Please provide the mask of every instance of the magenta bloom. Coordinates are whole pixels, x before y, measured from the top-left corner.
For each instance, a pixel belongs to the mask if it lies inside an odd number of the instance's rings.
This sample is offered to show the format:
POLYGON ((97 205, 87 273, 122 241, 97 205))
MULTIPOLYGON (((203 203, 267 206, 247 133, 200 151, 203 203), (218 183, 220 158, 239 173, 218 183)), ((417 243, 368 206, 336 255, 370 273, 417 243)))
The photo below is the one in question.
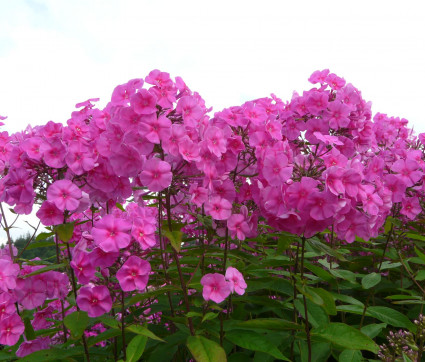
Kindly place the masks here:
POLYGON ((16 279, 20 269, 18 264, 14 264, 11 260, 5 259, 0 259, 0 290, 3 290, 4 292, 8 292, 8 289, 15 289, 16 285, 16 279))
POLYGON ((183 119, 185 124, 191 127, 196 127, 198 123, 204 112, 194 97, 188 96, 183 96, 179 101, 176 108, 176 112, 182 114, 183 119))
POLYGON ((125 220, 111 215, 107 215, 102 218, 91 231, 93 237, 95 242, 103 251, 108 252, 118 252, 119 249, 127 247, 130 243, 131 239, 129 232, 131 229, 131 224, 125 220))
POLYGON ((112 307, 112 299, 108 289, 106 286, 101 285, 101 286, 90 287, 88 286, 81 288, 77 297, 76 301, 81 310, 86 311, 90 317, 97 317, 102 315, 110 311, 112 307))
POLYGON ((212 216, 215 220, 224 220, 228 219, 231 215, 232 204, 226 199, 216 196, 211 198, 210 202, 205 203, 205 212, 212 216))
POLYGON ((157 97, 146 89, 142 89, 137 93, 130 98, 130 102, 134 109, 137 114, 142 114, 146 115, 151 114, 156 112, 156 105, 157 97))
POLYGON ((130 256, 127 260, 118 271, 116 274, 116 276, 123 291, 141 290, 145 289, 149 278, 149 274, 151 270, 150 263, 136 256, 130 256))
POLYGON ((48 226, 61 224, 64 222, 64 218, 63 211, 59 210, 55 205, 53 202, 45 201, 44 201, 42 205, 36 214, 37 217, 39 218, 43 225, 48 226))
POLYGON ((226 299, 230 295, 231 291, 231 284, 225 280, 225 277, 221 274, 217 273, 211 274, 211 273, 203 276, 201 280, 201 284, 203 285, 203 297, 206 301, 211 300, 216 303, 220 303, 226 299))
POLYGON ((411 220, 413 220, 418 214, 422 212, 422 210, 421 206, 417 197, 407 197, 402 200, 402 209, 400 210, 401 214, 402 214, 406 216, 411 220))
POLYGON ((49 187, 47 191, 47 200, 55 204, 55 205, 59 210, 63 211, 66 209, 70 211, 76 210, 80 203, 78 199, 82 198, 82 193, 80 189, 74 184, 69 180, 60 180, 53 182, 49 187))
POLYGON ((32 278, 20 279, 20 277, 17 281, 17 285, 15 290, 15 294, 19 303, 26 309, 30 310, 42 305, 45 301, 47 296, 46 293, 47 289, 46 284, 43 280, 37 278, 31 277, 32 278))
POLYGON ((241 214, 232 214, 227 221, 227 226, 230 232, 231 237, 234 238, 236 237, 240 240, 245 240, 246 236, 250 232, 250 228, 246 220, 245 221, 245 216, 241 214))
POLYGON ((7 345, 11 346, 16 344, 25 329, 24 324, 18 314, 15 313, 7 317, 0 321, 0 344, 7 345))
POLYGON ((172 175, 171 168, 170 164, 157 158, 153 158, 146 161, 143 167, 143 170, 140 174, 139 178, 143 185, 147 187, 150 191, 157 192, 161 191, 171 185, 172 175))
POLYGON ((236 268, 232 267, 228 267, 226 271, 225 278, 230 284, 232 292, 236 292, 237 294, 242 295, 245 293, 245 289, 247 288, 247 285, 243 277, 243 276, 236 268))

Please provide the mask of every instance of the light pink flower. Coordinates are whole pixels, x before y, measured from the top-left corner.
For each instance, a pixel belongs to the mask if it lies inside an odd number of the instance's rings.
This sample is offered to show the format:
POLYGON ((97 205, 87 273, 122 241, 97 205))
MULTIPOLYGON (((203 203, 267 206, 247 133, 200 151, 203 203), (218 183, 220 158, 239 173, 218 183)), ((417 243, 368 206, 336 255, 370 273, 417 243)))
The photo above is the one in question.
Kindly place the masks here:
POLYGON ((143 167, 143 170, 140 174, 139 178, 143 185, 147 187, 150 191, 157 192, 161 191, 171 185, 172 177, 171 167, 170 164, 157 158, 153 158, 146 161, 143 167))
POLYGON ((217 197, 212 197, 211 200, 205 203, 205 212, 212 216, 215 220, 225 220, 229 218, 231 214, 232 204, 226 199, 216 196, 217 197))
POLYGON ((247 288, 247 285, 243 277, 243 276, 236 268, 232 267, 228 267, 226 271, 225 278, 230 284, 232 292, 236 292, 237 294, 242 295, 245 293, 245 289, 247 288))
POLYGON ((55 205, 59 210, 63 211, 66 209, 72 211, 76 209, 79 205, 79 200, 82 196, 81 190, 74 184, 69 180, 59 180, 51 184, 47 190, 47 200, 55 204, 55 205))
POLYGON ((91 287, 89 286, 82 287, 79 291, 76 301, 81 310, 86 311, 90 317, 97 317, 102 315, 110 311, 112 307, 112 299, 108 289, 105 285, 91 287))
POLYGON ((0 259, 0 290, 2 290, 7 293, 9 289, 15 289, 16 285, 16 279, 20 269, 18 264, 14 264, 11 260, 5 259, 0 259))
POLYGON ((130 243, 131 239, 129 232, 131 229, 131 224, 127 221, 121 218, 110 215, 106 215, 100 221, 96 223, 94 228, 92 228, 91 233, 94 239, 94 241, 103 251, 108 252, 118 252, 119 249, 127 247, 130 243))
POLYGON ((123 291, 141 290, 145 289, 149 278, 149 274, 151 270, 150 263, 136 256, 130 256, 127 260, 118 271, 116 274, 116 276, 123 291))
POLYGON ((45 201, 44 201, 42 205, 36 214, 37 217, 39 218, 43 225, 48 226, 61 224, 64 222, 64 218, 63 211, 59 210, 55 205, 53 202, 45 201))
POLYGON ((7 317, 0 321, 0 344, 7 345, 11 346, 16 344, 25 329, 24 324, 18 314, 15 313, 7 317))
POLYGON ((202 287, 203 285, 203 290, 202 294, 205 301, 211 300, 216 303, 220 303, 226 299, 230 295, 231 291, 231 287, 230 283, 226 281, 224 275, 217 273, 203 275, 201 282, 202 287))

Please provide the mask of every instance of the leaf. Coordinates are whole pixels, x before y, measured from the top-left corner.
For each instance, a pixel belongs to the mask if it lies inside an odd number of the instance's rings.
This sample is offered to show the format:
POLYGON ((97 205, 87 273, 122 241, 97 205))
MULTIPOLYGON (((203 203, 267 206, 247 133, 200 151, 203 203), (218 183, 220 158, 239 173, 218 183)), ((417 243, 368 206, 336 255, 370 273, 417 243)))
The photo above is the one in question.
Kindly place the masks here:
POLYGON ((341 323, 330 323, 330 324, 321 328, 315 329, 311 331, 312 336, 315 336, 330 342, 335 345, 346 349, 361 350, 367 350, 377 354, 379 348, 372 339, 367 336, 358 330, 348 325, 341 323))
POLYGON ((54 233, 52 232, 45 232, 38 234, 36 238, 35 237, 35 241, 45 240, 46 239, 54 235, 54 233))
POLYGON ((296 287, 301 294, 302 294, 314 303, 318 305, 323 306, 324 304, 324 302, 320 295, 316 293, 314 289, 299 283, 298 284, 297 282, 296 287))
POLYGON ((137 333, 135 334, 143 335, 147 337, 158 341, 165 342, 164 340, 157 336, 146 327, 145 327, 141 325, 130 325, 125 328, 125 329, 130 332, 137 333))
POLYGON ((367 314, 383 322, 396 327, 404 328, 408 329, 413 332, 416 330, 416 326, 403 314, 391 308, 380 306, 372 306, 367 309, 367 314))
POLYGON ((339 356, 338 360, 341 362, 360 362, 363 360, 362 355, 362 353, 358 350, 344 350, 339 356))
POLYGON ((218 315, 218 313, 211 312, 207 312, 209 313, 206 313, 204 317, 202 318, 202 322, 207 321, 205 320, 210 320, 215 319, 218 315))
POLYGON ((335 300, 331 293, 322 288, 310 288, 313 289, 315 293, 319 295, 323 301, 324 305, 321 305, 328 315, 336 315, 337 313, 335 302, 335 300))
POLYGON ((307 243, 314 249, 320 252, 322 252, 326 254, 326 255, 330 255, 336 258, 341 261, 346 261, 346 260, 342 254, 334 250, 325 244, 313 238, 309 238, 311 239, 307 239, 307 243))
POLYGON ((414 248, 416 253, 420 259, 424 262, 425 262, 425 254, 423 253, 415 246, 415 248, 414 248))
POLYGON ((167 286, 157 288, 144 293, 139 293, 125 301, 125 306, 130 306, 149 298, 155 297, 159 295, 164 294, 168 292, 174 292, 182 290, 176 286, 165 285, 167 286))
POLYGON ((25 334, 26 339, 29 340, 33 340, 36 338, 35 333, 33 327, 29 318, 24 318, 25 334))
POLYGON ((68 223, 57 225, 54 229, 58 236, 60 240, 64 241, 62 242, 67 242, 72 238, 74 229, 74 222, 70 222, 72 223, 68 223))
POLYGON ((64 361, 64 359, 72 356, 83 355, 85 350, 80 346, 76 346, 68 349, 53 348, 44 350, 40 350, 32 353, 20 359, 23 362, 36 362, 57 361, 64 361))
POLYGON ((127 356, 126 362, 136 362, 139 360, 143 353, 148 339, 146 336, 140 335, 136 335, 130 342, 127 347, 126 352, 126 358, 127 356))
POLYGON ((55 242, 51 241, 42 241, 40 242, 36 242, 30 243, 26 249, 26 250, 30 250, 38 248, 47 247, 55 246, 55 242))
POLYGON ((275 318, 255 318, 257 319, 252 319, 235 324, 236 328, 242 329, 249 328, 256 329, 275 330, 279 331, 290 330, 300 330, 304 328, 301 325, 281 319, 275 318))
POLYGON ((227 361, 226 354, 224 350, 219 344, 204 337, 199 335, 194 336, 189 336, 187 340, 187 346, 190 351, 197 362, 223 362, 227 361))
POLYGON ((316 265, 314 265, 308 262, 304 262, 304 266, 316 275, 324 280, 328 282, 335 280, 335 277, 331 274, 325 270, 320 267, 316 265))
POLYGON ((337 269, 334 269, 330 270, 330 273, 337 277, 344 279, 354 284, 355 282, 356 284, 356 274, 352 272, 347 270, 337 269))
POLYGON ((377 273, 373 272, 375 273, 368 274, 364 277, 363 277, 361 282, 364 289, 369 289, 375 286, 380 283, 381 279, 381 274, 377 273))
POLYGON ((122 211, 125 212, 125 210, 122 204, 121 204, 117 202, 115 206, 122 211))
POLYGON ((225 338, 234 344, 240 347, 247 349, 266 353, 278 359, 282 360, 289 361, 271 341, 267 337, 262 334, 258 333, 248 330, 232 330, 225 333, 225 338))
POLYGON ((425 280, 425 270, 420 270, 417 274, 415 278, 415 280, 420 281, 421 281, 425 280))
POLYGON ((117 329, 109 329, 97 335, 98 336, 90 337, 87 341, 88 348, 89 347, 93 346, 96 344, 105 340, 110 339, 117 336, 121 335, 121 330, 117 329))
POLYGON ((65 264, 63 263, 59 263, 61 264, 54 264, 46 266, 42 268, 38 269, 31 273, 24 275, 23 278, 27 278, 32 276, 37 275, 53 270, 59 269, 65 267, 65 264))
POLYGON ((163 230, 164 235, 168 238, 173 248, 178 252, 180 252, 181 248, 182 239, 183 233, 180 231, 175 230, 170 232, 169 230, 163 230))
POLYGON ((87 326, 89 322, 89 318, 87 312, 83 311, 76 311, 64 317, 64 322, 65 326, 69 329, 73 338, 79 338, 83 335, 84 331, 87 326))
MULTIPOLYGON (((329 317, 322 307, 311 302, 311 301, 307 300, 307 311, 309 323, 315 328, 329 324, 329 317)), ((304 319, 305 317, 304 306, 302 300, 295 300, 294 304, 297 310, 304 319)))
POLYGON ((381 333, 382 329, 386 328, 387 324, 386 323, 382 323, 380 324, 370 324, 365 326, 361 328, 361 332, 373 339, 381 333))

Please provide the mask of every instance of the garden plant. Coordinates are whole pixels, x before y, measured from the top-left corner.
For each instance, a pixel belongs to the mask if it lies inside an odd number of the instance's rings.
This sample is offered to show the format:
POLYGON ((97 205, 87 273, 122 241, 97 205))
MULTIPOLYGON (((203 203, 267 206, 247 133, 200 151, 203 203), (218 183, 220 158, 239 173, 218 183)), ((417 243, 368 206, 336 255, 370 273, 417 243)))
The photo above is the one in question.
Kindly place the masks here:
POLYGON ((0 252, 0 360, 45 361, 259 361, 421 361, 424 354, 425 253, 424 217, 425 175, 425 134, 415 135, 405 119, 372 112, 370 105, 355 86, 327 70, 313 72, 309 80, 314 86, 286 102, 273 95, 215 112, 178 77, 172 79, 168 73, 153 69, 145 79, 134 79, 116 87, 105 109, 96 108, 96 98, 78 104, 66 124, 51 122, 15 133, 0 132, 0 184, 1 222, 7 238, 0 252), (26 245, 17 250, 10 235, 18 217, 33 213, 40 219, 26 245), (26 251, 55 247, 55 255, 27 260, 22 254, 26 251))

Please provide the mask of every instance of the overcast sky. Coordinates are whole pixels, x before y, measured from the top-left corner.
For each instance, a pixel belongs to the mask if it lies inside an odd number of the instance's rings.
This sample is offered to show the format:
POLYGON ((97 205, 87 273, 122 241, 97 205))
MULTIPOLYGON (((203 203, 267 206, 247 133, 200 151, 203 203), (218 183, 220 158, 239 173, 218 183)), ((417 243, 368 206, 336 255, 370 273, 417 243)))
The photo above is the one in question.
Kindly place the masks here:
POLYGON ((314 70, 328 68, 360 89, 365 99, 372 101, 372 110, 406 118, 418 132, 425 132, 424 100, 425 68, 425 25, 422 1, 348 1, 254 0, 174 1, 40 0, 0 0, 0 115, 9 116, 3 129, 12 132, 22 130, 28 125, 44 124, 48 121, 66 122, 76 103, 94 97, 101 97, 100 106, 106 105, 115 86, 137 77, 145 77, 153 68, 169 72, 173 77, 181 76, 192 90, 198 91, 214 111, 273 93, 285 100, 289 100, 294 90, 301 92, 311 86, 306 80, 314 70))

